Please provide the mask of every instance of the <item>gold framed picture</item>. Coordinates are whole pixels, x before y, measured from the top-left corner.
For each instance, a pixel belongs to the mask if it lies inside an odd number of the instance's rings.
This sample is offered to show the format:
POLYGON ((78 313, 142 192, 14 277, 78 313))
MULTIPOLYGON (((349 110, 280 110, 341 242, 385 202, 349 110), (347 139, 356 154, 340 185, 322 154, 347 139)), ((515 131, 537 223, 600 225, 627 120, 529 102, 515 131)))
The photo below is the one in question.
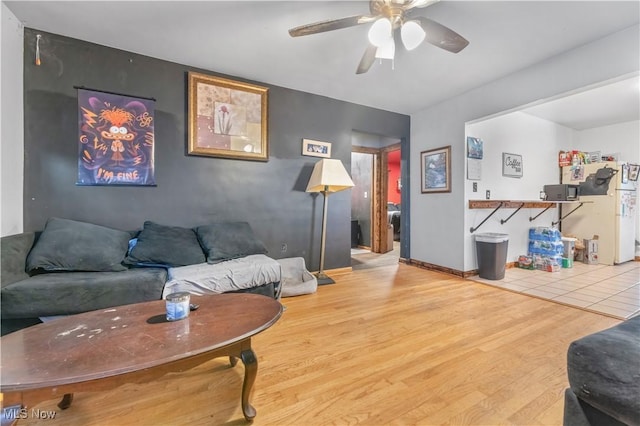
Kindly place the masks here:
POLYGON ((267 101, 268 89, 264 87, 193 72, 188 72, 188 154, 206 156, 261 161, 268 161, 268 128, 267 101))

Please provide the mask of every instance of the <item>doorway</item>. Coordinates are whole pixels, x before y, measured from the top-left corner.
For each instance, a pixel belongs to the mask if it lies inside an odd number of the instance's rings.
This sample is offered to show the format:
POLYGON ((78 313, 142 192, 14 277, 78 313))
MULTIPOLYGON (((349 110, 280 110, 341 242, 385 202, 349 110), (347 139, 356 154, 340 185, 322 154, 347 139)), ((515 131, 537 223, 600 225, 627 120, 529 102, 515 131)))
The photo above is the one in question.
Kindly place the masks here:
POLYGON ((380 147, 370 147, 353 145, 352 150, 351 175, 355 185, 351 193, 352 265, 354 269, 397 264, 400 257, 401 225, 402 175, 400 155, 401 145, 397 139, 379 138, 393 143, 380 147))

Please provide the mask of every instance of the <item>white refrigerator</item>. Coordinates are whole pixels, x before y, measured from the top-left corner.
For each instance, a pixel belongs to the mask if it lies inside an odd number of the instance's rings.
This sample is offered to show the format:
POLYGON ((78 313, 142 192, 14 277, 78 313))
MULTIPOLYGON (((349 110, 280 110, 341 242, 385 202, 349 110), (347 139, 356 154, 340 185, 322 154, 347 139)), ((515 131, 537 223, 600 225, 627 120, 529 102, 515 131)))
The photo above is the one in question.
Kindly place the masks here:
MULTIPOLYGON (((571 234, 580 239, 591 239, 594 235, 598 235, 598 260, 600 264, 612 265, 634 260, 635 256, 636 217, 638 213, 637 202, 637 182, 630 181, 623 172, 623 163, 612 162, 587 164, 579 166, 566 166, 562 168, 562 184, 578 184, 585 181, 589 176, 606 166, 619 171, 609 181, 608 188, 605 195, 580 195, 579 200, 585 204, 563 219, 560 226, 563 235, 571 234), (623 177, 627 178, 623 183, 623 177)), ((580 204, 563 204, 561 213, 563 217, 580 204)))

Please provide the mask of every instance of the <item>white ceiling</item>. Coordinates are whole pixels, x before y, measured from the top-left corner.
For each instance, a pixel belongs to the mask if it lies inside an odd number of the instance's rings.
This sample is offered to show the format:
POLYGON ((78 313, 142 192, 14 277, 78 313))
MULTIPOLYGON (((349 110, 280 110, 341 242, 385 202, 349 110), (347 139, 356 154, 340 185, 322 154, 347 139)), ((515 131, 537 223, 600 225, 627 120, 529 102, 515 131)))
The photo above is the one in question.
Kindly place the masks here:
MULTIPOLYGON (((435 20, 461 34, 470 41, 469 46, 456 55, 426 43, 410 53, 398 48, 393 68, 389 60, 374 64, 368 74, 356 75, 355 70, 366 47, 367 25, 296 38, 289 37, 287 29, 316 21, 368 13, 368 3, 364 1, 164 1, 147 2, 92 1, 4 1, 6 5, 27 27, 63 35, 216 72, 294 89, 390 111, 410 114, 571 49, 640 23, 640 1, 443 1, 420 10, 420 14, 435 20)), ((538 109, 534 114, 545 114, 538 109)))
POLYGON ((640 120, 640 79, 637 75, 633 77, 607 84, 534 106, 523 109, 523 112, 557 123, 576 130, 581 130, 632 121, 640 120))

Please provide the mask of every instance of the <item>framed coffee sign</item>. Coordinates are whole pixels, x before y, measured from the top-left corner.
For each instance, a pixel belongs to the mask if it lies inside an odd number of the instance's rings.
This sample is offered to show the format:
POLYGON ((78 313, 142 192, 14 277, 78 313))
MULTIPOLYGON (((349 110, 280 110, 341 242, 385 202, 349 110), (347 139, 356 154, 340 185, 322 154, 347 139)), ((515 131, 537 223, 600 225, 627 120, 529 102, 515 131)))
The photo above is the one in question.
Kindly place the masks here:
POLYGON ((509 153, 502 153, 502 175, 507 177, 511 177, 520 178, 523 176, 523 168, 522 155, 515 154, 509 153))

